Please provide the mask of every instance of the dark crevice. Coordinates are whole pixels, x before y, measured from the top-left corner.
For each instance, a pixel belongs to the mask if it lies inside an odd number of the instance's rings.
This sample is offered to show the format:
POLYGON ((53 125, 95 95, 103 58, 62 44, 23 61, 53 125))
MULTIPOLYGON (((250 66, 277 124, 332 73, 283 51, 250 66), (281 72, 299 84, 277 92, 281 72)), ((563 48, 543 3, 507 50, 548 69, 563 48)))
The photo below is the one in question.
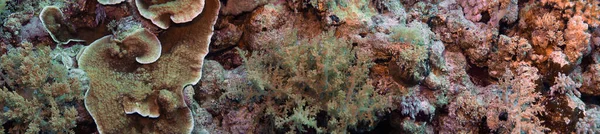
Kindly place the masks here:
POLYGON ((558 46, 561 50, 565 50, 567 45, 560 45, 558 46))
MULTIPOLYGON (((263 127, 258 127, 261 129, 258 131, 264 134, 271 134, 280 133, 284 133, 287 131, 283 131, 281 132, 276 128, 274 118, 273 116, 265 116, 261 118, 260 117, 259 122, 258 120, 259 124, 263 124, 263 127)), ((251 133, 253 132, 248 132, 251 133)))
POLYGON ((508 32, 507 31, 514 28, 518 23, 516 23, 520 21, 520 18, 516 18, 518 19, 514 21, 514 22, 510 24, 505 21, 500 21, 499 23, 499 27, 498 29, 499 35, 506 35, 508 32))
POLYGON ((217 51, 211 52, 209 52, 206 56, 207 59, 219 56, 223 54, 224 52, 232 50, 236 48, 237 46, 238 45, 234 45, 227 47, 217 51))
POLYGON ((488 127, 487 122, 487 118, 488 117, 484 116, 483 117, 479 123, 478 122, 479 132, 477 133, 484 134, 492 133, 492 130, 488 127))
POLYGON ((584 94, 581 95, 581 100, 587 105, 593 104, 596 105, 600 105, 600 96, 595 96, 584 94))
POLYGON ((214 60, 218 62, 222 65, 224 69, 229 70, 234 69, 242 65, 243 63, 239 54, 235 48, 238 46, 230 46, 228 47, 214 52, 210 52, 206 55, 205 59, 212 60, 214 60))
POLYGON ((228 0, 220 0, 223 4, 223 6, 227 6, 228 0))
MULTIPOLYGON (((519 7, 522 7, 522 5, 524 5, 530 1, 528 0, 518 0, 518 3, 519 7)), ((520 9, 521 8, 519 8, 519 9, 520 9)))
POLYGON ((373 61, 377 64, 383 64, 391 61, 391 57, 387 58, 378 58, 373 61))
POLYGON ((328 115, 326 111, 319 111, 316 116, 317 116, 316 121, 317 119, 317 126, 319 127, 326 128, 329 121, 331 117, 329 116, 328 115))
POLYGON ((568 106, 568 99, 567 95, 556 95, 547 99, 546 99, 541 102, 543 106, 545 106, 544 110, 545 114, 541 114, 535 115, 545 122, 541 123, 545 126, 552 126, 550 128, 552 132, 565 133, 575 132, 577 122, 583 117, 583 112, 578 108, 573 109, 568 106), (569 122, 565 122, 564 119, 570 120, 569 122), (556 119, 556 117, 561 117, 561 119, 556 119))
POLYGON ((388 134, 393 132, 393 127, 392 129, 390 118, 390 114, 386 114, 382 119, 380 122, 378 122, 375 128, 369 131, 363 133, 370 134, 388 134))
POLYGON ((437 27, 442 26, 444 26, 446 24, 445 19, 444 21, 441 17, 437 16, 433 16, 429 18, 428 17, 427 23, 429 27, 430 27, 432 31, 436 31, 437 27))
POLYGON ((362 33, 359 33, 359 35, 361 38, 365 38, 366 37, 368 33, 364 32, 360 32, 362 33))
POLYGON ((589 55, 584 56, 580 65, 582 70, 580 71, 582 72, 586 72, 588 69, 589 65, 593 64, 594 63, 593 58, 594 60, 593 54, 589 54, 589 55))
POLYGON ((475 65, 470 65, 470 68, 468 68, 467 73, 470 77, 471 81, 475 84, 484 87, 489 85, 492 83, 493 79, 490 78, 492 78, 489 74, 489 68, 487 67, 478 67, 475 65))
POLYGON ((11 120, 8 121, 3 124, 2 125, 3 129, 4 127, 4 133, 8 134, 10 132, 8 130, 13 127, 14 127, 14 121, 9 121, 11 120))
POLYGON ((551 87, 553 82, 552 82, 547 79, 543 79, 542 82, 542 88, 541 90, 543 94, 544 92, 544 95, 550 94, 549 93, 550 90, 551 92, 550 87, 551 87))
POLYGON ((508 117, 508 113, 506 112, 501 112, 498 118, 499 118, 500 121, 507 121, 508 117))
POLYGON ((479 22, 486 23, 486 24, 490 21, 491 17, 488 11, 485 11, 481 13, 481 18, 479 22))

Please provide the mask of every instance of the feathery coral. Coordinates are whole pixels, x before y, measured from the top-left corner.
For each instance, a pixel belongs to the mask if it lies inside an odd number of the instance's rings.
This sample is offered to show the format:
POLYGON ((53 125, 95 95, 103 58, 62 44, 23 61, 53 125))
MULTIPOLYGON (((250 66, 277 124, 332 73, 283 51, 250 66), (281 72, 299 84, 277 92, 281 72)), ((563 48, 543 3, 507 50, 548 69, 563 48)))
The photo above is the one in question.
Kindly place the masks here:
POLYGON ((558 92, 562 94, 567 94, 574 95, 578 97, 582 96, 581 95, 581 93, 576 89, 579 88, 583 85, 581 83, 577 83, 567 76, 565 74, 559 73, 555 80, 555 85, 549 88, 551 89, 550 94, 553 95, 554 95, 555 92, 558 92))
POLYGON ((86 78, 72 77, 67 72, 65 66, 53 60, 50 55, 51 51, 49 47, 45 46, 39 46, 35 47, 30 43, 26 42, 22 42, 19 48, 10 49, 8 53, 0 58, 0 70, 7 74, 0 74, 7 83, 6 87, 0 89, 0 104, 4 110, 0 115, 0 124, 8 128, 8 133, 37 133, 41 132, 60 133, 72 133, 75 126, 75 120, 78 113, 75 109, 74 103, 81 101, 83 96, 84 86, 82 80, 86 78), (11 125, 4 124, 11 121, 11 125))
POLYGON ((366 123, 366 129, 371 129, 377 121, 377 113, 382 111, 389 107, 385 98, 374 91, 371 79, 368 78, 369 66, 372 64, 367 57, 369 55, 368 51, 354 49, 346 42, 335 38, 332 33, 319 35, 314 41, 298 40, 295 34, 287 35, 288 41, 266 44, 260 52, 255 52, 248 58, 244 60, 248 71, 248 76, 255 90, 247 98, 259 97, 268 100, 265 108, 267 112, 265 117, 275 117, 275 127, 288 129, 292 132, 296 131, 305 132, 309 129, 319 132, 343 132, 357 128, 362 123, 366 123), (322 125, 318 125, 316 119, 318 112, 324 112, 329 118, 322 125))
POLYGON ((498 96, 499 100, 492 101, 493 109, 488 111, 487 116, 487 124, 491 129, 506 128, 505 132, 516 133, 541 133, 550 129, 542 125, 543 121, 536 116, 539 114, 543 114, 545 106, 536 101, 542 97, 541 93, 535 91, 537 85, 535 84, 539 77, 537 68, 533 67, 526 63, 520 62, 518 67, 514 73, 508 69, 500 82, 500 90, 502 90, 502 94, 498 96), (506 111, 507 117, 506 121, 499 121, 500 114, 506 111))

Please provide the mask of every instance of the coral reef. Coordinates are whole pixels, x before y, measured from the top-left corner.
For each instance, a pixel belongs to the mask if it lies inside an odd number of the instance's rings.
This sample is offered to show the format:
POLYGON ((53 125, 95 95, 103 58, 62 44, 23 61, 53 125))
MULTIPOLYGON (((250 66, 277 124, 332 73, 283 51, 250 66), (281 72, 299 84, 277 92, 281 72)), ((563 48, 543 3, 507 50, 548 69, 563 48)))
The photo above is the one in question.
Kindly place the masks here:
POLYGON ((0 133, 500 133, 599 133, 600 79, 600 1, 593 0, 322 0, 22 0, 0 0, 0 133))

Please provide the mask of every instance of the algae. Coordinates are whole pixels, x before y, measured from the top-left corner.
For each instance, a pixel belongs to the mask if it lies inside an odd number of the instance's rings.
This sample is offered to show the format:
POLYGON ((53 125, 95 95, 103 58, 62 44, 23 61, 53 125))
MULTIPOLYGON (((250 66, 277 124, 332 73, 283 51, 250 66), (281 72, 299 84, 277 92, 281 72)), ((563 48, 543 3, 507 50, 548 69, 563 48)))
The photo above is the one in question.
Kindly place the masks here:
POLYGON ((8 1, 4 0, 0 0, 0 12, 3 12, 6 5, 6 2, 8 1))

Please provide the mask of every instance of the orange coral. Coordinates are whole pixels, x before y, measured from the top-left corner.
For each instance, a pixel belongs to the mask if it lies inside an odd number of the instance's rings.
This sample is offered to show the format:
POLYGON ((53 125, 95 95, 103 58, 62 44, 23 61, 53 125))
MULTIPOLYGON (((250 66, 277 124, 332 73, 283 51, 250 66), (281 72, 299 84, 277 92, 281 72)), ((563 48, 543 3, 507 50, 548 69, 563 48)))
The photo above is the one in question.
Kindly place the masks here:
POLYGON ((584 54, 589 53, 588 51, 591 50, 590 46, 590 42, 591 36, 590 34, 586 32, 588 28, 587 24, 583 22, 583 17, 579 16, 573 16, 569 21, 564 36, 566 43, 565 53, 568 57, 570 62, 575 62, 579 59, 583 57, 584 54))
POLYGON ((552 5, 556 8, 562 9, 566 9, 566 8, 574 6, 575 3, 570 1, 571 0, 541 0, 541 3, 547 5, 552 5))

